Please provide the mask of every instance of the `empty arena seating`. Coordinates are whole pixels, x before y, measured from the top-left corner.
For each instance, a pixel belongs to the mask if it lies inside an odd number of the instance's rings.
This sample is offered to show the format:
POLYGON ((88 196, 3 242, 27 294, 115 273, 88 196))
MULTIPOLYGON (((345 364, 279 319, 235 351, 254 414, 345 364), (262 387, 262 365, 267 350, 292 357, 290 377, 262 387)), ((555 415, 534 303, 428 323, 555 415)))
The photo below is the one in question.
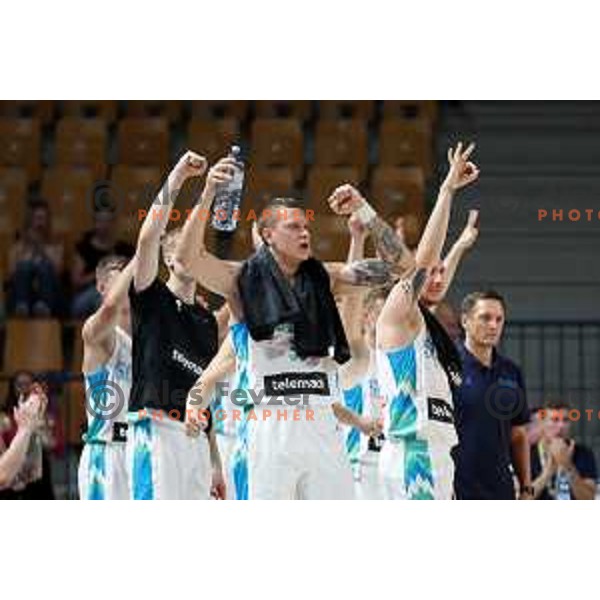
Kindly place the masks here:
POLYGON ((306 121, 310 119, 312 115, 312 102, 305 100, 271 100, 267 101, 255 101, 255 114, 257 118, 294 118, 302 121, 306 121))
POLYGON ((239 122, 230 116, 222 119, 205 119, 195 118, 190 121, 187 131, 187 147, 201 154, 207 158, 209 163, 213 163, 227 154, 232 144, 240 142, 240 131, 239 122))
POLYGON ((29 119, 36 119, 44 124, 48 124, 53 120, 55 112, 55 102, 43 100, 23 100, 19 101, 0 101, 0 117, 24 118, 29 119))
POLYGON ((15 167, 24 168, 27 172, 30 180, 38 180, 40 173, 41 133, 40 122, 35 119, 16 119, 4 117, 0 119, 0 167, 15 167))
POLYGON ((82 100, 80 101, 63 101, 61 109, 63 115, 70 116, 88 118, 100 118, 110 124, 116 120, 118 112, 118 106, 117 101, 111 100, 82 100))
POLYGON ((348 166, 355 167, 362 181, 366 176, 368 164, 368 144, 367 127, 364 121, 356 119, 333 120, 319 121, 316 127, 315 148, 315 164, 325 166, 348 166))
POLYGON ((252 208, 256 210, 271 198, 279 196, 291 196, 295 194, 294 185, 294 179, 292 171, 289 167, 280 167, 264 168, 251 166, 248 170, 246 175, 247 179, 244 198, 247 202, 243 207, 244 211, 252 208))
POLYGON ((320 119, 334 120, 341 119, 357 119, 365 121, 371 121, 375 114, 375 101, 351 100, 327 100, 319 102, 319 109, 320 119))
POLYGON ((41 189, 42 197, 48 201, 51 210, 53 231, 60 236, 69 236, 74 237, 91 226, 94 204, 94 187, 95 179, 93 173, 87 169, 76 169, 65 166, 58 166, 46 169, 42 180, 41 189))
POLYGON ((191 112, 192 118, 196 117, 205 120, 233 118, 239 121, 244 121, 248 114, 250 102, 243 100, 214 100, 210 101, 191 101, 191 112))
POLYGON ((27 196, 28 179, 26 171, 22 168, 0 167, 0 234, 13 234, 23 225, 27 196))
POLYGON ((182 105, 181 101, 169 100, 135 100, 127 102, 126 115, 132 117, 165 117, 169 122, 174 122, 180 119, 182 111, 182 105))
POLYGON ((169 163, 169 126, 167 120, 163 118, 154 118, 131 117, 120 120, 118 127, 118 156, 119 163, 134 166, 157 166, 163 168, 169 163))
POLYGON ((106 121, 98 118, 66 117, 58 122, 56 130, 55 155, 55 164, 60 166, 85 167, 91 170, 96 178, 104 178, 106 174, 106 158, 108 138, 106 121))
POLYGON ((422 119, 409 120, 401 119, 388 119, 381 123, 379 133, 379 164, 390 166, 420 166, 428 176, 431 169, 432 157, 432 146, 431 127, 430 123, 422 119))
POLYGON ((411 119, 418 118, 424 119, 431 123, 435 123, 437 119, 438 107, 438 102, 427 100, 412 100, 395 100, 393 101, 384 101, 382 111, 384 120, 391 118, 411 119))
POLYGON ((357 186, 360 180, 358 170, 352 167, 331 167, 313 166, 308 175, 305 198, 306 205, 318 212, 328 212, 329 208, 326 202, 328 198, 335 188, 342 184, 347 183, 357 186))
POLYGON ((8 319, 6 326, 6 336, 4 352, 4 371, 10 374, 22 369, 38 372, 60 371, 63 367, 63 355, 61 341, 61 322, 55 319, 8 319))
POLYGON ((412 212, 420 214, 425 211, 424 195, 425 191, 425 178, 422 170, 415 167, 408 167, 380 166, 375 169, 371 180, 370 195, 369 199, 374 206, 381 210, 407 213, 412 212))
POLYGON ((301 177, 304 165, 303 144, 303 132, 299 121, 295 119, 260 118, 255 120, 252 125, 251 144, 251 157, 254 164, 265 167, 282 166, 292 167, 296 180, 301 177))

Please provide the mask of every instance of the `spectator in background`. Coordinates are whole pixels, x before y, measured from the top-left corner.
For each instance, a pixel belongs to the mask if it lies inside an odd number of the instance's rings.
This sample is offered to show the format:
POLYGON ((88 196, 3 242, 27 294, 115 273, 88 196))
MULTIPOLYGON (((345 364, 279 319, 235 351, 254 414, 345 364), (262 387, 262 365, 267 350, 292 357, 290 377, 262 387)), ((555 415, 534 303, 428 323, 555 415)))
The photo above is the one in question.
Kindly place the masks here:
POLYGON ((28 206, 24 227, 17 240, 9 250, 8 313, 17 316, 35 316, 46 317, 58 314, 60 307, 60 278, 63 268, 63 255, 64 249, 62 243, 54 241, 52 237, 50 212, 48 204, 39 199, 28 206))
POLYGON ((531 467, 535 499, 591 500, 595 498, 596 490, 597 468, 593 452, 586 446, 576 442, 569 436, 570 431, 569 406, 563 402, 551 402, 538 411, 538 419, 542 425, 540 439, 531 445, 531 467))
MULTIPOLYGON (((31 434, 25 460, 10 482, 10 488, 0 492, 0 499, 54 499, 49 452, 54 446, 54 432, 47 414, 38 424, 37 428, 31 434)), ((13 415, 18 411, 23 403, 30 395, 39 382, 36 382, 32 373, 26 370, 17 372, 10 382, 9 392, 4 405, 6 413, 0 416, 0 447, 9 447, 19 430, 18 422, 13 415)))
POLYGON ((75 295, 71 309, 72 316, 76 318, 85 318, 97 310, 102 299, 96 288, 96 268, 100 260, 109 255, 117 255, 132 258, 135 251, 133 246, 123 241, 116 239, 116 221, 114 212, 109 210, 99 210, 94 213, 94 226, 92 230, 86 232, 77 244, 72 271, 72 283, 75 295))
POLYGON ((11 415, 16 424, 16 433, 8 445, 0 437, 0 489, 10 486, 18 477, 20 472, 26 467, 35 434, 42 424, 47 403, 47 399, 40 386, 33 386, 30 395, 21 397, 17 406, 11 415))

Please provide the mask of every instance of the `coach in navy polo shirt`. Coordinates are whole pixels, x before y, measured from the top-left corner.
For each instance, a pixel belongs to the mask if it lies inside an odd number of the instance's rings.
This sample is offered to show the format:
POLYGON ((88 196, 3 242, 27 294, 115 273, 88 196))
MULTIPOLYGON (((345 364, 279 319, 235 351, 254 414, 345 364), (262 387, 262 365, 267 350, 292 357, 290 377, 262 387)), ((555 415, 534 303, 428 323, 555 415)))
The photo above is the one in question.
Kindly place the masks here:
POLYGON ((455 476, 455 491, 457 499, 515 499, 513 472, 518 476, 520 490, 519 497, 525 499, 532 498, 529 449, 525 425, 529 420, 529 416, 523 379, 520 369, 509 359, 498 354, 496 349, 502 334, 505 318, 505 302, 497 292, 489 291, 470 294, 464 300, 462 306, 462 323, 465 330, 465 341, 459 347, 463 361, 463 383, 454 396, 455 418, 459 441, 454 453, 456 465, 455 476))

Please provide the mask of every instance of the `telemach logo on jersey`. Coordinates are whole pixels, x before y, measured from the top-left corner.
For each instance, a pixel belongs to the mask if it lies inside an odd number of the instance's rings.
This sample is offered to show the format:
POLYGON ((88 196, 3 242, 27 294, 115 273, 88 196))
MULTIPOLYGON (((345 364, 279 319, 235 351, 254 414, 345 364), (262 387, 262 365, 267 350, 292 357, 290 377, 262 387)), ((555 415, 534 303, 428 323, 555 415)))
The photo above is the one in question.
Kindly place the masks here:
POLYGON ((280 374, 264 376, 264 386, 266 394, 270 396, 285 396, 301 394, 307 394, 325 396, 330 396, 329 382, 326 373, 316 372, 287 372, 280 374))

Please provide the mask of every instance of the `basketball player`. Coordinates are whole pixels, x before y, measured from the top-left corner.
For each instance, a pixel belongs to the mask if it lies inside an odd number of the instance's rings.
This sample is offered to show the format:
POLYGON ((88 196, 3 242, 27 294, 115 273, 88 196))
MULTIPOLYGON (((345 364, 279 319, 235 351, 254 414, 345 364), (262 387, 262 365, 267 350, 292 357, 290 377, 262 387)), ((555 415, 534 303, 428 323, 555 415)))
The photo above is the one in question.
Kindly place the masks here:
MULTIPOLYGON (((350 498, 354 497, 351 473, 336 425, 336 418, 356 426, 366 425, 342 405, 338 367, 349 358, 349 350, 330 287, 331 283, 338 282, 354 285, 379 283, 389 277, 391 268, 382 261, 361 261, 351 266, 339 266, 331 270, 332 278, 320 263, 311 257, 310 236, 306 214, 294 202, 287 199, 274 199, 258 220, 258 231, 264 243, 262 248, 241 265, 219 260, 208 252, 204 245, 205 222, 195 216, 209 209, 216 190, 208 185, 184 228, 184 237, 178 258, 203 286, 227 298, 234 321, 246 327, 248 387, 259 397, 283 397, 284 402, 272 410, 265 400, 256 405, 257 421, 253 424, 249 446, 249 498, 286 499, 350 498), (298 407, 298 394, 307 397, 308 406, 298 407)), ((397 239, 390 227, 378 218, 371 220, 370 229, 382 254, 395 258, 394 267, 401 273, 411 266, 411 255, 397 239)), ((222 180, 229 180, 234 164, 230 159, 222 159, 213 169, 230 171, 222 180)))
POLYGON ((147 213, 139 234, 133 280, 130 292, 133 340, 133 378, 130 401, 130 434, 128 438, 128 456, 131 472, 131 491, 133 499, 209 499, 212 489, 222 496, 224 485, 216 443, 212 443, 205 431, 193 438, 186 435, 184 423, 186 396, 198 377, 217 352, 217 321, 210 311, 196 300, 196 281, 186 273, 175 259, 176 250, 181 238, 181 230, 174 230, 164 235, 176 196, 187 178, 202 176, 206 169, 206 159, 188 150, 181 158, 170 173, 164 186, 147 213), (167 282, 163 283, 158 275, 160 248, 169 274, 167 282))
POLYGON ((465 151, 460 143, 448 152, 449 170, 416 252, 416 270, 400 279, 386 300, 378 320, 376 332, 377 358, 377 377, 386 401, 384 434, 386 439, 380 459, 380 473, 383 480, 385 497, 389 499, 451 499, 454 468, 450 453, 457 440, 454 422, 451 388, 461 383, 461 363, 453 343, 427 308, 418 304, 421 297, 429 304, 434 303, 442 289, 435 287, 434 274, 446 236, 452 201, 456 191, 474 182, 479 176, 478 168, 467 160, 475 147, 471 144, 465 151))
POLYGON ((131 360, 130 313, 127 292, 133 276, 135 261, 128 263, 124 257, 110 256, 101 260, 96 269, 97 288, 102 298, 102 303, 98 310, 86 320, 82 330, 83 346, 83 360, 82 371, 84 375, 88 426, 84 439, 85 444, 80 459, 78 474, 79 497, 83 500, 116 500, 129 498, 129 487, 126 460, 127 416, 131 382, 131 360))
MULTIPOLYGON (((367 417, 380 419, 383 401, 376 373, 376 323, 392 286, 387 285, 372 289, 360 295, 346 295, 342 301, 341 313, 352 352, 352 359, 340 369, 346 406, 367 417)), ((377 437, 368 438, 352 427, 346 434, 345 442, 353 468, 357 499, 383 499, 378 473, 381 442, 377 437)), ((431 285, 424 289, 420 299, 434 312, 443 299, 451 285, 460 262, 466 251, 472 247, 478 237, 477 221, 479 212, 471 210, 465 228, 440 265, 432 270, 431 285)), ((363 258, 365 230, 353 215, 349 220, 352 239, 349 262, 363 258)))

